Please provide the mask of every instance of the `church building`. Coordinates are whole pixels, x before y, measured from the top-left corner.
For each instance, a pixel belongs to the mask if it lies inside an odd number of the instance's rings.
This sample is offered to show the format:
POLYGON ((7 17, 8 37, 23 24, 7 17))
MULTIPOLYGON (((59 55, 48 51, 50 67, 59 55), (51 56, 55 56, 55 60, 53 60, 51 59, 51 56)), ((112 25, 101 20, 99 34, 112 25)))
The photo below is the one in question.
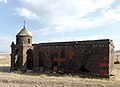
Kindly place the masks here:
POLYGON ((93 74, 105 76, 109 77, 113 69, 114 59, 114 48, 113 41, 109 39, 94 40, 78 41, 60 42, 41 43, 35 44, 32 43, 32 37, 30 33, 28 31, 25 26, 24 26, 22 30, 16 35, 16 43, 12 42, 11 47, 11 71, 19 70, 23 71, 32 70, 42 72, 47 72, 66 73, 76 73, 78 74, 82 72, 92 73, 93 74))

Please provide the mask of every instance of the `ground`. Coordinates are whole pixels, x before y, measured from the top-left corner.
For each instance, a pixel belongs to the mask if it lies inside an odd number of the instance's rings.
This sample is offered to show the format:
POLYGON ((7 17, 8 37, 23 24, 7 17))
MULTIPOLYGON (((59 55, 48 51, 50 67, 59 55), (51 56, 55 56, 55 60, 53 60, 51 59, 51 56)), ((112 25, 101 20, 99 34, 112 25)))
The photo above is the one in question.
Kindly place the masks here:
POLYGON ((116 75, 112 77, 108 80, 109 79, 102 79, 98 78, 100 79, 86 78, 82 78, 77 75, 73 76, 69 75, 60 76, 56 74, 48 74, 28 72, 23 74, 24 73, 18 72, 10 72, 9 67, 10 69, 10 59, 9 55, 4 54, 0 54, 0 87, 120 87, 120 64, 116 64, 115 67, 115 69, 113 73, 116 75))

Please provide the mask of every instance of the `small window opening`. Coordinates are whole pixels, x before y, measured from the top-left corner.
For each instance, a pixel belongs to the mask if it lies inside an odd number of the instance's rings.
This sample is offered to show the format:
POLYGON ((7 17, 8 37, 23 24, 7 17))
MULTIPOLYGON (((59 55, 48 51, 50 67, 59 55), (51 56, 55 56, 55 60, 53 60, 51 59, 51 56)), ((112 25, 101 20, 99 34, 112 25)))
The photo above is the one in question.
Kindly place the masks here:
POLYGON ((30 39, 28 39, 28 43, 30 44, 30 39))

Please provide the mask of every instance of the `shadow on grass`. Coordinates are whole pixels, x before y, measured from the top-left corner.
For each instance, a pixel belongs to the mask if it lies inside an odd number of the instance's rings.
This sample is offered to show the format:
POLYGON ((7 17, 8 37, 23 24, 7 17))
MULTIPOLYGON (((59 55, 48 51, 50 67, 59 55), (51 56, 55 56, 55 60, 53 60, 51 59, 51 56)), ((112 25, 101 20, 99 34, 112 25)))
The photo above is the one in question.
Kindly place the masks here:
MULTIPOLYGON (((25 73, 21 72, 16 73, 18 74, 32 76, 38 76, 43 78, 48 77, 65 77, 78 78, 83 78, 96 79, 104 79, 108 80, 112 77, 109 76, 107 76, 99 74, 89 73, 84 73, 86 72, 82 73, 75 73, 77 74, 73 73, 66 73, 58 74, 60 73, 55 73, 51 72, 53 73, 47 72, 41 72, 32 71, 28 72, 23 72, 25 73)), ((115 76, 111 76, 113 77, 115 76)))
POLYGON ((37 76, 45 78, 43 77, 50 77, 52 76, 57 77, 61 77, 65 75, 61 75, 56 73, 46 73, 44 72, 40 73, 42 72, 38 72, 32 71, 34 72, 23 72, 25 73, 21 72, 18 72, 18 74, 31 76, 37 76))
POLYGON ((10 72, 10 66, 0 66, 0 72, 10 72))

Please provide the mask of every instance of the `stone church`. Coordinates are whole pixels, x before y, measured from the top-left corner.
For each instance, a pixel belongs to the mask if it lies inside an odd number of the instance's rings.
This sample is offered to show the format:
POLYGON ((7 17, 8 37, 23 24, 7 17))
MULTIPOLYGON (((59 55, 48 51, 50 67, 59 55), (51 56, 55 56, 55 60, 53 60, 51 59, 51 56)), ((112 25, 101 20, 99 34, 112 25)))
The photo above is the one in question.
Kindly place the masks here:
POLYGON ((113 69, 114 59, 114 48, 113 41, 109 39, 96 40, 78 41, 61 42, 57 42, 45 43, 32 44, 32 37, 30 33, 28 31, 25 26, 24 26, 22 30, 16 35, 16 43, 12 42, 11 47, 11 69, 12 71, 19 70, 31 70, 43 72, 53 72, 60 73, 58 72, 67 73, 77 73, 86 72, 90 73, 109 77, 113 69))

